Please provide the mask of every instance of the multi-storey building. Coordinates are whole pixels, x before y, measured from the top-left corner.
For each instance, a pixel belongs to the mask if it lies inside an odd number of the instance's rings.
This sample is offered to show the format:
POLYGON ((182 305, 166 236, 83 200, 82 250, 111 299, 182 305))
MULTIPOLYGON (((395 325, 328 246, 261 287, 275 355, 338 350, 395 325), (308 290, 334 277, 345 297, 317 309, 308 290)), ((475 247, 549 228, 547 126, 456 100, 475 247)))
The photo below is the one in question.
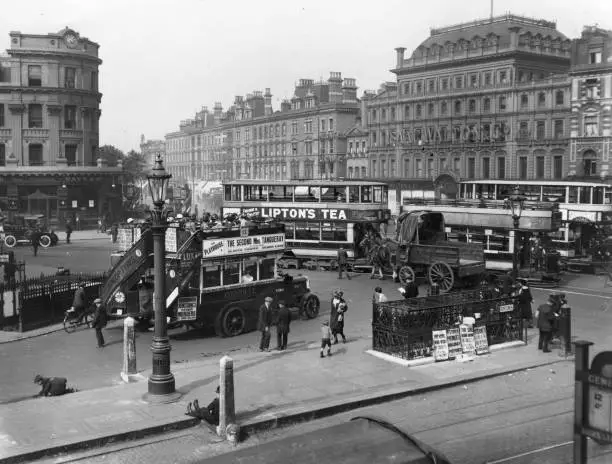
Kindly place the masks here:
POLYGON ((506 15, 432 30, 430 36, 406 59, 404 48, 396 48, 396 67, 391 71, 397 75, 397 85, 388 84, 367 102, 370 162, 368 176, 378 178, 436 179, 444 173, 453 178, 474 179, 531 179, 562 178, 568 174, 569 160, 570 79, 567 74, 570 66, 571 41, 556 29, 556 23, 511 15, 506 15))
POLYGON ((147 161, 147 165, 150 169, 153 167, 156 157, 158 153, 164 156, 166 151, 165 146, 165 140, 146 140, 144 134, 141 137, 140 149, 143 156, 147 161))
POLYGON ((51 224, 63 222, 67 218, 78 216, 82 225, 106 213, 116 214, 121 205, 121 195, 116 191, 122 166, 108 167, 96 157, 98 145, 101 94, 98 89, 99 45, 66 27, 61 32, 44 35, 35 35, 10 32, 10 47, 5 55, 0 57, 0 209, 8 210, 11 216, 16 213, 43 214, 51 224))
POLYGON ((588 26, 583 29, 581 38, 574 40, 572 46, 572 66, 570 71, 571 87, 571 113, 570 132, 571 142, 569 164, 569 175, 579 178, 598 178, 605 179, 612 176, 610 163, 612 132, 612 31, 601 29, 597 27, 588 26))
POLYGON ((247 178, 254 179, 273 179, 320 178, 346 175, 347 131, 354 126, 359 110, 356 81, 350 78, 343 79, 340 72, 332 72, 329 79, 323 82, 315 82, 310 79, 300 79, 292 99, 283 101, 280 110, 273 111, 271 89, 236 97, 232 106, 225 112, 220 103, 216 103, 212 115, 205 107, 193 120, 183 121, 179 131, 166 135, 168 159, 173 173, 187 181, 195 177, 210 180, 221 180, 247 178))
MULTIPOLYGON (((370 164, 368 153, 369 142, 369 137, 367 120, 368 112, 366 108, 366 102, 376 94, 371 91, 365 91, 360 102, 360 113, 356 120, 356 124, 346 132, 347 142, 346 167, 346 176, 349 178, 367 178, 370 164)), ((384 91, 384 84, 380 91, 384 91)))

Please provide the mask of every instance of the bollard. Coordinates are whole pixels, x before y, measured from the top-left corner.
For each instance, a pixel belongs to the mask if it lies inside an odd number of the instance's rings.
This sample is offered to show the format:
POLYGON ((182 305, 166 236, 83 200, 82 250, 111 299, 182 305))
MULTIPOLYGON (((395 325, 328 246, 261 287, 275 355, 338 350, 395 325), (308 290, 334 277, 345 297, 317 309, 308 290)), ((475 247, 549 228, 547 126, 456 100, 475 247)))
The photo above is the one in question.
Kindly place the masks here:
POLYGON ((582 433, 582 429, 588 424, 589 392, 589 384, 586 377, 579 377, 583 372, 588 371, 589 365, 589 347, 594 343, 587 341, 578 340, 574 344, 576 352, 575 365, 575 391, 574 414, 574 424, 573 455, 575 464, 587 464, 588 460, 588 453, 587 436, 582 433))
POLYGON ((572 351, 572 346, 571 313, 571 308, 567 305, 565 305, 560 308, 565 319, 564 329, 563 333, 564 341, 564 349, 566 357, 571 355, 573 350, 572 351))
POLYGON ((223 437, 227 437, 227 427, 231 424, 235 424, 235 403, 234 390, 233 367, 233 360, 228 356, 224 356, 220 361, 220 403, 219 426, 217 429, 218 434, 223 437))
POLYGON ((123 365, 121 376, 122 380, 127 383, 134 380, 137 375, 136 356, 135 335, 134 324, 135 322, 133 318, 128 316, 124 321, 123 365))

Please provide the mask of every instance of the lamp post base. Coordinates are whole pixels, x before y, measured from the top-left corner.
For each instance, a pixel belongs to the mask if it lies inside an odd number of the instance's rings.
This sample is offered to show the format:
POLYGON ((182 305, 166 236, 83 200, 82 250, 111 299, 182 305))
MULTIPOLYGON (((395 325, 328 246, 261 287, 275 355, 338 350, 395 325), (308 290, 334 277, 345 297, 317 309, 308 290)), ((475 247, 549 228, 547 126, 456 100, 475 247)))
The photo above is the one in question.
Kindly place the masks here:
POLYGON ((157 394, 147 393, 142 397, 143 401, 144 401, 150 404, 167 404, 177 402, 183 395, 179 392, 175 392, 168 394, 157 394))

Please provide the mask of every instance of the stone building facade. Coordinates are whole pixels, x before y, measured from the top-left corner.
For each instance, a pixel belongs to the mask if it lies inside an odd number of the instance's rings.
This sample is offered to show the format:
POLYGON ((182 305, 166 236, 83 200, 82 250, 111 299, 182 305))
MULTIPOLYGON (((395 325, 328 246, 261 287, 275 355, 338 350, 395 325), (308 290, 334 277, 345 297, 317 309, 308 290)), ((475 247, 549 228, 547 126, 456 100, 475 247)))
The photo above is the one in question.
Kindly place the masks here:
POLYGON ((99 45, 80 35, 73 30, 66 28, 59 32, 45 35, 23 34, 19 32, 10 32, 10 47, 5 55, 0 57, 0 209, 8 210, 10 214, 42 214, 51 225, 78 216, 81 224, 95 223, 102 214, 118 212, 122 198, 113 187, 119 180, 122 167, 107 167, 97 159, 101 94, 98 87, 98 68, 102 61, 98 57, 99 45))
POLYGON ((443 173, 464 179, 550 179, 566 177, 569 167, 570 77, 571 41, 556 29, 555 23, 510 15, 431 30, 431 35, 406 58, 404 48, 396 48, 396 67, 391 71, 397 75, 397 82, 385 84, 376 95, 367 97, 367 127, 369 134, 369 176, 375 178, 435 179, 443 173))
POLYGON ((155 160, 158 153, 165 157, 166 151, 165 140, 146 140, 144 134, 141 137, 140 150, 142 155, 147 161, 148 168, 153 168, 155 160))
POLYGON ((612 128, 612 31, 590 26, 583 29, 581 38, 574 40, 572 46, 572 66, 569 73, 571 81, 571 107, 570 134, 571 140, 569 166, 569 175, 578 178, 606 179, 612 177, 611 154, 612 128))
POLYGON ((194 119, 181 122, 180 130, 166 135, 167 158, 172 174, 188 182, 195 174, 196 179, 215 180, 244 179, 268 179, 325 178, 346 176, 347 131, 355 125, 360 110, 355 79, 343 78, 339 72, 332 72, 328 81, 316 82, 311 79, 300 79, 291 100, 284 100, 278 110, 273 109, 270 89, 236 97, 232 106, 225 112, 220 102, 216 103, 211 113, 205 106, 194 119))

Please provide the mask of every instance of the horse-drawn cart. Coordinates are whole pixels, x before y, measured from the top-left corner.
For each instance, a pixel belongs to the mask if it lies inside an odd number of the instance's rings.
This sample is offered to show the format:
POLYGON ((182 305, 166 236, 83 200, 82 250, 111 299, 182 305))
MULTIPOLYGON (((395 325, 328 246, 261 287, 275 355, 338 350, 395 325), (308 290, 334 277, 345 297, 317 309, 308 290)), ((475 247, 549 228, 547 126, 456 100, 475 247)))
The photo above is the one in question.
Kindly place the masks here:
POLYGON ((479 283, 485 270, 484 250, 481 245, 447 241, 445 235, 444 218, 441 213, 426 211, 414 211, 401 214, 397 219, 396 239, 376 242, 375 238, 365 238, 364 243, 369 249, 370 261, 374 267, 386 268, 391 267, 394 275, 404 284, 410 279, 414 280, 419 275, 425 276, 430 284, 437 284, 440 292, 448 292, 455 286, 469 287, 479 283))

